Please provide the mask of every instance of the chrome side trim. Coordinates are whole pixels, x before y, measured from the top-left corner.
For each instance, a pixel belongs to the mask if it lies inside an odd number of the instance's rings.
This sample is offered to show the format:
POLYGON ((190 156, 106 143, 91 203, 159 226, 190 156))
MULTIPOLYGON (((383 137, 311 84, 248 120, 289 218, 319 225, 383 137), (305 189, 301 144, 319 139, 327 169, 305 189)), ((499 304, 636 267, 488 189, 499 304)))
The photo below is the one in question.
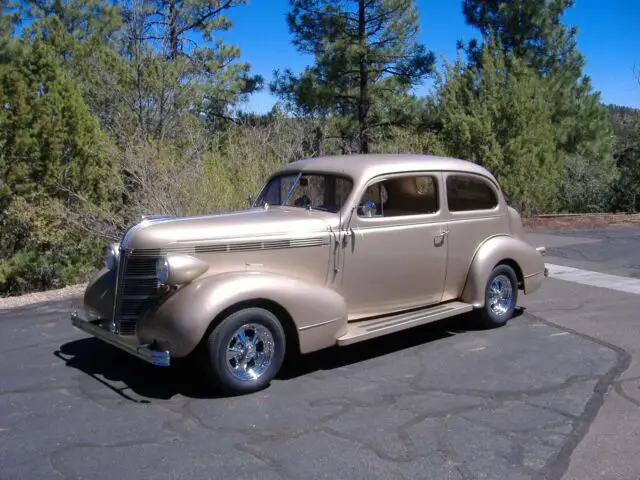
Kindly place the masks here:
POLYGON ((158 256, 164 253, 183 253, 187 254, 210 253, 222 253, 241 252, 285 249, 296 248, 319 247, 329 245, 329 236, 323 237, 301 238, 293 239, 271 240, 248 242, 233 242, 215 243, 196 245, 169 245, 160 249, 139 249, 131 250, 131 256, 139 257, 148 256, 158 256))
MULTIPOLYGON (((524 276, 524 279, 528 279, 539 275, 544 273, 544 271, 540 271, 542 272, 537 272, 527 275, 524 276)), ((546 271, 546 268, 545 269, 546 271)))
POLYGON ((298 328, 298 331, 304 331, 310 329, 315 328, 335 322, 339 320, 339 318, 335 318, 337 319, 333 319, 326 321, 298 328))
POLYGON ((156 366, 170 366, 170 353, 167 351, 154 350, 150 345, 134 345, 126 342, 119 336, 110 332, 96 324, 81 318, 78 312, 71 313, 71 321, 73 325, 81 330, 132 355, 156 366))

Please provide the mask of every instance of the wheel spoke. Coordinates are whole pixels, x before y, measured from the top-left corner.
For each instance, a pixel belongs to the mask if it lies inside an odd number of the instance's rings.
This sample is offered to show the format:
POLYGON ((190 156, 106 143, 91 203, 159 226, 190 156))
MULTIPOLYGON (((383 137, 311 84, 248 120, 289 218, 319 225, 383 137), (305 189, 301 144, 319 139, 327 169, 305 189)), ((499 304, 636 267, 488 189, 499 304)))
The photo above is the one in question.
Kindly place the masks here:
POLYGON ((248 369, 248 363, 249 363, 251 359, 246 357, 245 357, 240 363, 239 365, 242 370, 247 371, 248 369))
POLYGON ((494 313, 501 315, 505 314, 511 306, 513 295, 513 287, 510 280, 502 274, 492 280, 488 295, 489 307, 494 313))
POLYGON ((227 360, 235 360, 237 365, 238 360, 238 356, 239 357, 242 355, 243 351, 241 347, 236 343, 233 347, 229 347, 227 350, 227 360))
POLYGON ((247 337, 244 329, 241 329, 237 334, 236 336, 237 338, 245 348, 249 346, 252 342, 252 340, 247 337))
POLYGON ((227 365, 230 372, 237 379, 243 381, 255 381, 266 372, 272 362, 275 346, 271 332, 265 326, 258 324, 245 324, 232 335, 227 351, 227 365))

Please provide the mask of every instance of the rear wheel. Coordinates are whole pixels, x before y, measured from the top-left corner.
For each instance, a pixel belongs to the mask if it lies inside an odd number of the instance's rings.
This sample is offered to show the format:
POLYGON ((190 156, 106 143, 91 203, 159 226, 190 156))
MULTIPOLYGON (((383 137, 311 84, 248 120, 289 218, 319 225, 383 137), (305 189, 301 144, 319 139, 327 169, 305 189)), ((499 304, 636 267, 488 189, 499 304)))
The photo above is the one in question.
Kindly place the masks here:
POLYGON ((484 305, 479 312, 478 319, 482 326, 488 328, 493 328, 501 326, 507 323, 513 316, 517 302, 518 296, 518 286, 516 274, 510 266, 502 264, 494 268, 489 277, 485 289, 485 300, 484 305))
POLYGON ((203 363, 208 376, 212 383, 227 394, 241 394, 253 392, 266 387, 279 371, 285 355, 285 334, 282 326, 275 315, 269 311, 261 308, 246 308, 233 313, 224 319, 210 331, 203 348, 203 363))

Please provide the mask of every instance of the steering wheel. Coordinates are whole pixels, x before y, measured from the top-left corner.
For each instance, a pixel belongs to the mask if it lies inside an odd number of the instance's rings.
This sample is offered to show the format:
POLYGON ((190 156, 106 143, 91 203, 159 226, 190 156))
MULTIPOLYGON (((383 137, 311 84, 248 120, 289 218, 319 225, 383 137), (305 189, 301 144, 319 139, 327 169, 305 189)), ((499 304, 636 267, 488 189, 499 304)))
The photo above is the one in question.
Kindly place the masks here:
POLYGON ((298 207, 304 207, 311 204, 311 199, 305 194, 304 194, 295 199, 294 205, 298 207))

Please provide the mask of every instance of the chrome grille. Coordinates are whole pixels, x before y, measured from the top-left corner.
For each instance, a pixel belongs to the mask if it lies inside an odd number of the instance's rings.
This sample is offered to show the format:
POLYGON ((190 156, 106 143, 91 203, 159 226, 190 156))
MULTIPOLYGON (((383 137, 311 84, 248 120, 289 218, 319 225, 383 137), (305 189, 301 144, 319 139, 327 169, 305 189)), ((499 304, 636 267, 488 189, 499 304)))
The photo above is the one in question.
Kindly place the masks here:
POLYGON ((157 257, 136 257, 125 251, 121 251, 118 275, 118 288, 114 318, 115 332, 121 335, 135 335, 137 321, 158 299, 160 295, 158 288, 156 269, 157 257))

